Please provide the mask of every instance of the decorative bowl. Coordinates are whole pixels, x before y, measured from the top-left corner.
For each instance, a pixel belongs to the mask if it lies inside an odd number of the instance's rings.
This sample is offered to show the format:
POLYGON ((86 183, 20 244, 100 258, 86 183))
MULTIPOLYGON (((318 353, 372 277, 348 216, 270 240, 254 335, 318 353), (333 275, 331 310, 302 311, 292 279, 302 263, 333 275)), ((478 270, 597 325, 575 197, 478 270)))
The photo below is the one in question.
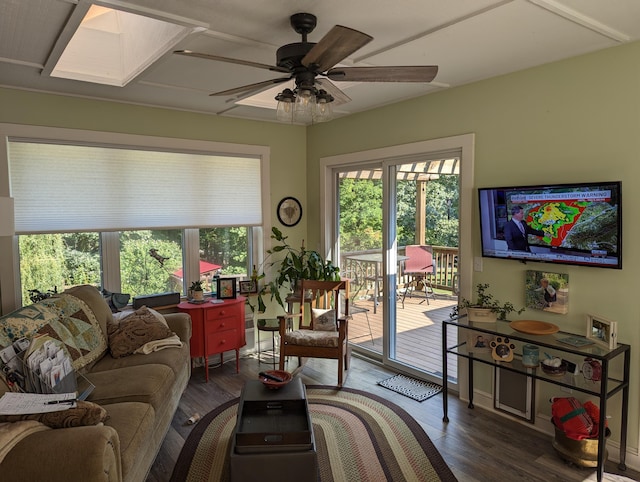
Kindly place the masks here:
POLYGON ((292 380, 293 376, 289 372, 282 370, 267 370, 259 373, 259 377, 260 381, 269 389, 278 389, 288 384, 292 380), (269 378, 269 376, 273 377, 279 380, 269 378))
POLYGON ((548 375, 553 376, 562 376, 566 373, 567 369, 567 362, 563 359, 558 367, 551 364, 557 359, 546 359, 541 361, 541 365, 542 371, 548 375))

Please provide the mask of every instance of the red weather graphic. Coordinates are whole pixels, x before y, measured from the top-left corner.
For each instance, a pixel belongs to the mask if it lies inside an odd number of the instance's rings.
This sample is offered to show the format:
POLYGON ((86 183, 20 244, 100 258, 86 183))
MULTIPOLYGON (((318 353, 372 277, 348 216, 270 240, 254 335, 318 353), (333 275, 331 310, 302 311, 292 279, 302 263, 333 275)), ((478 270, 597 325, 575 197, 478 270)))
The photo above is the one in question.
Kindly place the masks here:
POLYGON ((547 243, 552 246, 560 246, 568 233, 578 221, 589 202, 577 201, 570 201, 548 202, 535 207, 529 210, 526 222, 536 229, 543 230, 546 234, 543 239, 547 243))

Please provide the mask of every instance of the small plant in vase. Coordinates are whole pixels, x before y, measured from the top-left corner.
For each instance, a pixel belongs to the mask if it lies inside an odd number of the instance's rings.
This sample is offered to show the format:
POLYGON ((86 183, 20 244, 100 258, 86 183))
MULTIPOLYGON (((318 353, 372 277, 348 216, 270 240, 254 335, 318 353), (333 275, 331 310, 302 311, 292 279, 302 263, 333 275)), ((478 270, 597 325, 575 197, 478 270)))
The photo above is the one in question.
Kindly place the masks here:
POLYGON ((503 303, 495 299, 492 294, 488 293, 489 284, 483 284, 479 283, 476 287, 476 301, 471 301, 464 298, 460 298, 458 305, 453 307, 450 318, 455 318, 461 315, 463 311, 466 312, 469 321, 479 321, 492 322, 497 320, 495 319, 505 320, 508 314, 514 312, 517 314, 524 312, 525 308, 516 309, 512 302, 507 302, 503 303))
POLYGON ((192 299, 195 301, 202 301, 204 298, 204 294, 201 280, 197 281, 193 281, 189 289, 190 297, 192 299))

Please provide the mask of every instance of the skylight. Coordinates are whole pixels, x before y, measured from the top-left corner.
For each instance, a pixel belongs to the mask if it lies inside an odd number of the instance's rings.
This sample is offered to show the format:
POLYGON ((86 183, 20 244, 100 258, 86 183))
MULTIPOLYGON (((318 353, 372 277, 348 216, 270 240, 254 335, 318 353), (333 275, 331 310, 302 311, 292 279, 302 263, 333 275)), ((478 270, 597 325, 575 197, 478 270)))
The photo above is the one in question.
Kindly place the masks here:
POLYGON ((194 27, 180 25, 149 17, 95 5, 91 5, 60 57, 50 76, 123 87, 191 32, 194 27))

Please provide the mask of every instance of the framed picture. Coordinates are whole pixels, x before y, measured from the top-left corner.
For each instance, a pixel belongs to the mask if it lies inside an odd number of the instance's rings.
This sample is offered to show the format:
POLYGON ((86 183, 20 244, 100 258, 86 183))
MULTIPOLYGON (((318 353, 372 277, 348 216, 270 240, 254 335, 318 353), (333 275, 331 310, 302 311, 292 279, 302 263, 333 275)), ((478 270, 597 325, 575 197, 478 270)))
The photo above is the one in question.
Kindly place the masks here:
POLYGON ((569 279, 567 274, 528 270, 526 273, 525 292, 526 307, 532 309, 541 310, 558 314, 568 314, 569 279))
POLYGON ((586 338, 593 341, 595 343, 609 349, 614 349, 617 345, 617 323, 613 321, 607 320, 599 316, 593 315, 587 315, 586 338))
POLYGON ((218 299, 235 299, 237 295, 236 288, 236 278, 217 278, 217 291, 216 289, 218 299))
POLYGON ((240 294, 250 294, 257 293, 258 289, 257 288, 257 282, 253 280, 247 280, 245 281, 240 281, 239 284, 239 290, 240 294))
POLYGON ((469 353, 480 352, 490 353, 491 351, 490 343, 494 340, 493 336, 489 334, 477 331, 471 330, 465 330, 467 333, 467 349, 469 353))

